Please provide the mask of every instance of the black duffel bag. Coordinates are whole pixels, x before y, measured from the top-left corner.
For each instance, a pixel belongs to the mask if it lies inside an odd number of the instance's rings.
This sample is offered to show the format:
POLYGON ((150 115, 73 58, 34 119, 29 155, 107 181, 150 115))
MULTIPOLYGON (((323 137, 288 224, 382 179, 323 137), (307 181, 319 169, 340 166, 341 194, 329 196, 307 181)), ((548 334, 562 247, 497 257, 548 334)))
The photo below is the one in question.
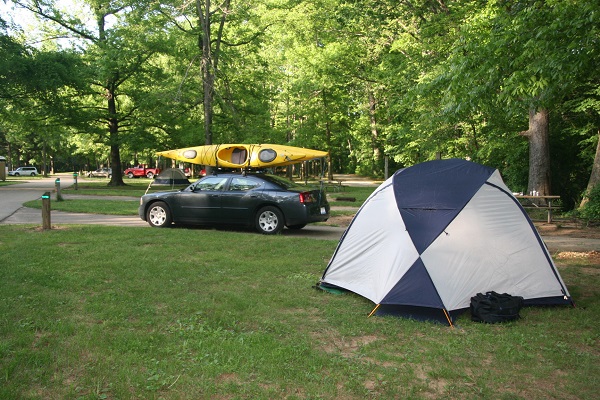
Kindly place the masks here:
POLYGON ((513 296, 505 293, 501 294, 491 291, 484 294, 480 293, 471 298, 470 308, 472 321, 478 322, 493 323, 515 320, 520 318, 519 312, 523 305, 523 297, 519 296, 513 296))

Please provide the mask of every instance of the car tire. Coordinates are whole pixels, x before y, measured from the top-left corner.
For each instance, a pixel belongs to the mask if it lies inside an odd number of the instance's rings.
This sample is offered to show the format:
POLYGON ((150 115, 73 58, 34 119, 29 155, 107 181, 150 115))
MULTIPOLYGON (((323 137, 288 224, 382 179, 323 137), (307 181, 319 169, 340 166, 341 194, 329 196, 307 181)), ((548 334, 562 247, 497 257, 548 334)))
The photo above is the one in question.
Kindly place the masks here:
POLYGON ((31 174, 32 177, 35 177, 36 175, 33 171, 31 174))
POLYGON ((129 179, 132 179, 134 176, 135 175, 131 172, 130 171, 127 175, 129 179))
POLYGON ((172 218, 171 213, 166 203, 162 202, 156 202, 151 204, 146 213, 146 219, 150 226, 155 227, 165 227, 170 226, 172 222, 172 218))
POLYGON ((18 177, 21 175, 19 173, 15 173, 14 176, 18 177))
POLYGON ((154 177, 154 173, 150 172, 149 171, 146 175, 147 178, 152 179, 154 177))
POLYGON ((284 226, 284 218, 282 212, 278 208, 271 206, 261 208, 256 215, 255 222, 255 226, 258 231, 263 234, 276 234, 281 232, 284 226))

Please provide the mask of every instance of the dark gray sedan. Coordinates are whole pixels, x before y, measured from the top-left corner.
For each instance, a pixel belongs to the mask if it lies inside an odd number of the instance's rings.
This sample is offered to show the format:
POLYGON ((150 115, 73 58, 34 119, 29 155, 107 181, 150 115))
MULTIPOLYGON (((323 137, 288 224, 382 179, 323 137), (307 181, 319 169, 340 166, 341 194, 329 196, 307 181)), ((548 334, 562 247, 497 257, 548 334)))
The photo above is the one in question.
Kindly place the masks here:
POLYGON ((253 226, 260 232, 266 234, 277 234, 286 226, 291 229, 301 229, 308 223, 325 221, 329 218, 330 208, 324 191, 304 186, 274 175, 254 173, 243 174, 231 173, 225 173, 204 177, 181 191, 146 194, 140 199, 139 216, 153 227, 166 227, 172 223, 183 224, 216 225, 215 224, 253 226))

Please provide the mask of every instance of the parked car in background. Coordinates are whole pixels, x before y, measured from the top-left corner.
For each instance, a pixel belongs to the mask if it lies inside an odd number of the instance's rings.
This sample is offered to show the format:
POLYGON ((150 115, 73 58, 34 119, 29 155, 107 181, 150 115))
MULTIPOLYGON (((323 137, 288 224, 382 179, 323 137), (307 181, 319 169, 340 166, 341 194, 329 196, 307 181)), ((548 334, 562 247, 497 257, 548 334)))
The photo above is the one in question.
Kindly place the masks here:
POLYGON ((11 176, 34 176, 38 175, 38 172, 36 167, 19 167, 12 171, 7 172, 11 176))
POLYGON ((153 227, 169 227, 173 222, 177 224, 218 225, 232 225, 253 226, 260 232, 266 234, 277 234, 286 226, 290 229, 301 229, 308 223, 326 221, 330 214, 330 208, 324 191, 298 184, 283 178, 269 174, 251 173, 246 174, 232 173, 222 173, 203 177, 183 190, 147 194, 141 197, 138 213, 141 219, 146 221, 153 227))
POLYGON ((125 174, 128 178, 141 177, 146 177, 152 179, 154 176, 159 174, 161 170, 158 168, 150 168, 144 165, 139 165, 134 167, 128 168, 124 171, 124 176, 125 174))
POLYGON ((110 168, 99 168, 99 169, 87 173, 88 178, 89 177, 103 177, 108 178, 112 177, 112 169, 110 168))

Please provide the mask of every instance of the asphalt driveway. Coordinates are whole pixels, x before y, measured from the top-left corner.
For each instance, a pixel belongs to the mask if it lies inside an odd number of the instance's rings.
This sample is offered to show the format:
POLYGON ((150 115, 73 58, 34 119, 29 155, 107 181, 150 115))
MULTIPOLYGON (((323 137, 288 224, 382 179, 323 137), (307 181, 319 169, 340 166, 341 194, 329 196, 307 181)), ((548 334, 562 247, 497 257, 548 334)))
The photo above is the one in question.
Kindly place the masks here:
MULTIPOLYGON (((55 181, 56 177, 60 178, 61 190, 74 184, 72 174, 64 174, 51 178, 36 179, 17 184, 0 187, 0 224, 37 224, 42 225, 42 210, 30 208, 22 206, 25 202, 38 199, 46 192, 52 192, 55 188, 55 181)), ((140 227, 149 228, 148 224, 137 216, 125 216, 79 213, 72 213, 57 211, 51 211, 51 224, 84 224, 140 227)), ((301 230, 283 230, 283 236, 306 237, 331 240, 339 240, 345 229, 337 227, 310 225, 301 230)), ((52 193, 52 200, 55 200, 56 193, 52 193)), ((64 195, 65 200, 74 196, 64 195)))

